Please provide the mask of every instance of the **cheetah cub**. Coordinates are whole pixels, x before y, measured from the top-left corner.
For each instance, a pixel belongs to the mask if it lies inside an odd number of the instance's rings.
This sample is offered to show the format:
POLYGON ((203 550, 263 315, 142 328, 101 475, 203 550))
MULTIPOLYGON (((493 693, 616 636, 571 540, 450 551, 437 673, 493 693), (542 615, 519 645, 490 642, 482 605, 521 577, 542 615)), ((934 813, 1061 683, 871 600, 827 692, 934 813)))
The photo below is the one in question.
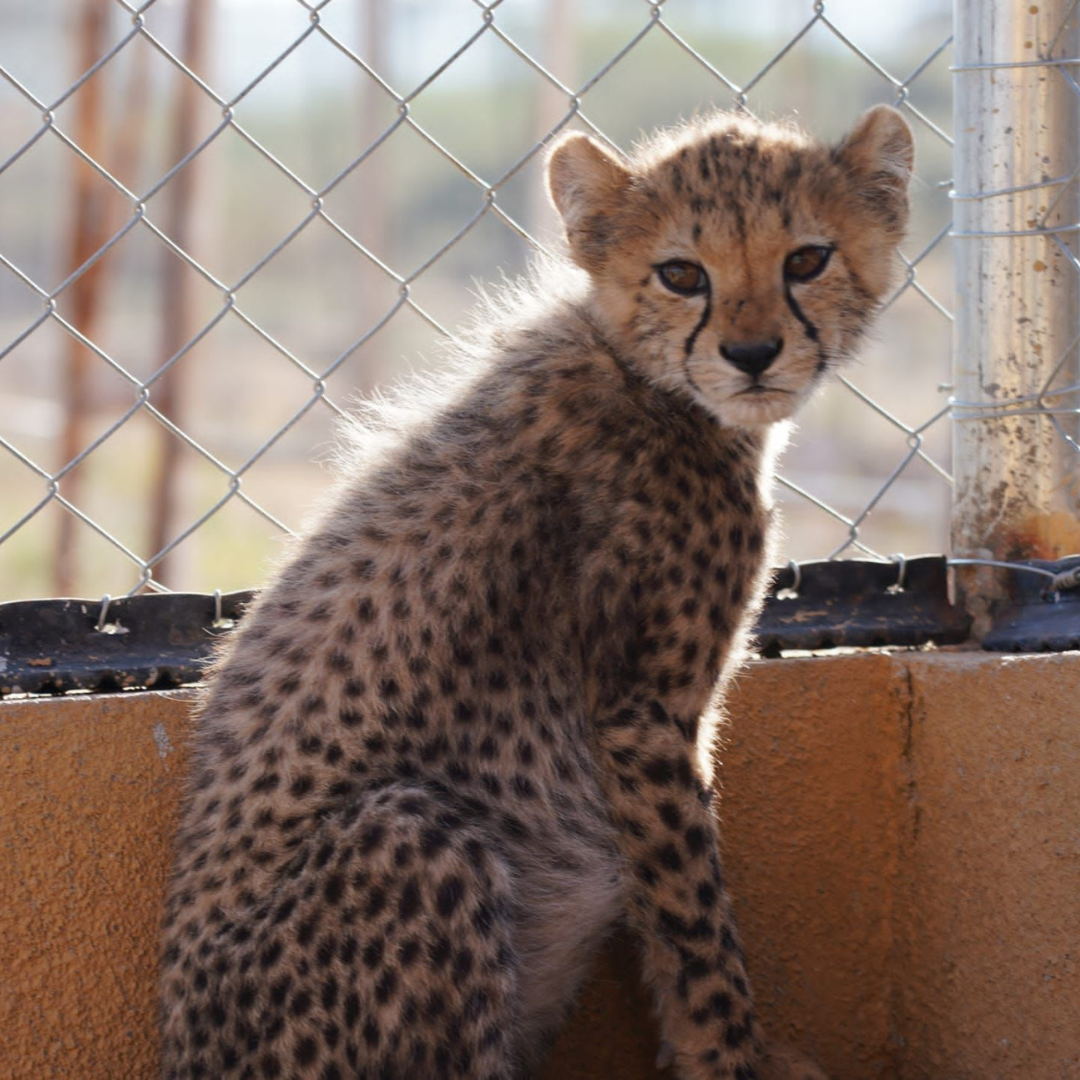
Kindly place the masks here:
POLYGON ((857 345, 886 290, 905 223, 913 147, 909 128, 896 111, 878 106, 836 147, 821 146, 796 130, 719 114, 655 136, 624 161, 580 133, 557 141, 547 162, 550 194, 564 222, 571 261, 482 319, 462 382, 354 462, 345 485, 229 639, 206 686, 167 909, 162 990, 164 1076, 169 1078, 506 1079, 527 1076, 561 1020, 598 943, 619 918, 636 931, 663 1038, 662 1061, 684 1080, 820 1077, 786 1052, 764 1050, 718 854, 710 759, 718 694, 737 663, 763 590, 769 553, 769 435, 857 345))

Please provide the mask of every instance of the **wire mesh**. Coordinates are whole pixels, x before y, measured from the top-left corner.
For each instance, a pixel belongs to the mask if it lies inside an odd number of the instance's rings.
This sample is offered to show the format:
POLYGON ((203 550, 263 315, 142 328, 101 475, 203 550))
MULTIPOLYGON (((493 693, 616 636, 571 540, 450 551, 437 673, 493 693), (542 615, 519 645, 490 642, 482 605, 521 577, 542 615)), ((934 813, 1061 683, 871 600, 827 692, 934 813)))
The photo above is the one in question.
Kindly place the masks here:
POLYGON ((878 339, 863 367, 840 378, 810 409, 780 477, 791 559, 945 548, 949 505, 950 161, 949 3, 911 4, 884 36, 855 2, 771 2, 750 13, 687 0, 620 0, 583 7, 560 0, 344 3, 267 0, 224 5, 84 0, 86 19, 6 3, 12 6, 0 61, 0 450, 0 593, 5 599, 59 591, 118 595, 147 589, 230 590, 258 582, 280 536, 297 527, 328 475, 313 465, 354 392, 371 393, 460 322, 469 307, 469 280, 514 271, 558 234, 539 182, 544 145, 561 130, 575 126, 623 147, 640 131, 713 103, 770 116, 797 111, 810 129, 837 138, 866 105, 885 100, 904 110, 916 131, 919 153, 914 224, 878 339), (58 38, 99 48, 70 83, 62 66, 28 64, 29 43, 58 38))

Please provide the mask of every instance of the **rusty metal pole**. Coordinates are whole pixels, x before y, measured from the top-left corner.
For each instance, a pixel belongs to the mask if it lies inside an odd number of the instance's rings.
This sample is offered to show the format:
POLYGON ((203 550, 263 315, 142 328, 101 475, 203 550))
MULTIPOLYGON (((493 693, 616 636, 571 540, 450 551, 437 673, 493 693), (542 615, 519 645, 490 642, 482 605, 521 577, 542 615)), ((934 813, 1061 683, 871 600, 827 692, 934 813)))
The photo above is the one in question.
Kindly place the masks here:
MULTIPOLYGON (((1077 262, 1077 224, 1080 220, 1080 64, 1080 14, 1078 0, 954 0, 954 223, 957 295, 954 346, 954 491, 952 530, 953 556, 989 560, 1052 559, 1080 550, 1080 459, 1076 408, 1080 402, 1080 266, 1077 262)), ((1013 576, 995 569, 964 567, 958 576, 961 591, 981 638, 996 603, 1006 598, 1013 576)))

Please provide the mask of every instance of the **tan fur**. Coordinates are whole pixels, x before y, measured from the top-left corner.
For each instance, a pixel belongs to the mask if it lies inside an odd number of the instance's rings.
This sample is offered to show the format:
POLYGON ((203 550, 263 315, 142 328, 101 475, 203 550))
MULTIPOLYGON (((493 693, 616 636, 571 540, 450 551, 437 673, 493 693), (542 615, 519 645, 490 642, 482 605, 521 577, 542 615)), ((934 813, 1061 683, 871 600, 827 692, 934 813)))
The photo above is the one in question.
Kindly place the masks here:
POLYGON ((711 749, 723 684, 738 663, 768 568, 769 480, 775 428, 856 345, 884 292, 905 220, 911 137, 897 113, 873 109, 835 150, 791 130, 719 115, 658 136, 625 162, 583 136, 568 136, 551 151, 548 177, 574 259, 482 318, 460 381, 350 456, 346 483, 226 643, 206 686, 166 918, 162 1008, 165 1077, 498 1078, 521 1076, 550 1038, 597 943, 621 914, 637 931, 669 1058, 685 1080, 820 1077, 780 1051, 764 1052, 722 876, 711 797, 711 749), (708 274, 708 290, 683 296, 662 285, 657 265, 688 259, 708 274), (829 245, 832 259, 813 281, 785 281, 785 258, 806 245, 829 245), (781 340, 766 369, 750 375, 721 352, 781 340))

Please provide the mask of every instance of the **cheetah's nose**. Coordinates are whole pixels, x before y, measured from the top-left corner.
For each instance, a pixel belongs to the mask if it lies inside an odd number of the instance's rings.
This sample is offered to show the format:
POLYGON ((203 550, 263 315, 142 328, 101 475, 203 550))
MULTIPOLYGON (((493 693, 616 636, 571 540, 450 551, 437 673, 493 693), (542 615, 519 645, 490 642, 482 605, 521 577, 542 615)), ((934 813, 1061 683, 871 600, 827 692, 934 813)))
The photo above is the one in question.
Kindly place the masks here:
POLYGON ((759 342, 721 343, 719 351, 723 357, 739 370, 755 378, 761 375, 772 363, 783 347, 783 339, 779 337, 759 342))

